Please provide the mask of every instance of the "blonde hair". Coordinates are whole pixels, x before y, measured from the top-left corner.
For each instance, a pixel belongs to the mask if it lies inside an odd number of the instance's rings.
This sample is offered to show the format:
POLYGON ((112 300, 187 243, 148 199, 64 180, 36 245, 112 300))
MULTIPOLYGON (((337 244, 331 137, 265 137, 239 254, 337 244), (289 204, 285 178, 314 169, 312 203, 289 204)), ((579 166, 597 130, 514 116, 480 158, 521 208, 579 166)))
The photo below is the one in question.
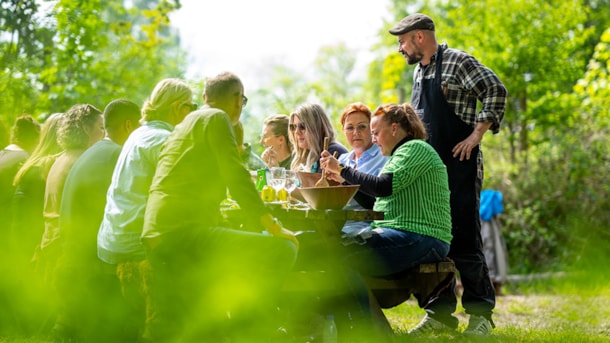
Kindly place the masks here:
POLYGON ((335 133, 329 118, 321 106, 317 104, 301 104, 290 116, 290 125, 293 125, 295 117, 298 117, 300 121, 304 124, 306 129, 305 138, 309 147, 308 149, 303 149, 299 147, 296 140, 295 131, 290 130, 289 134, 290 140, 294 147, 294 157, 291 166, 291 170, 301 170, 304 168, 307 172, 311 169, 314 163, 317 162, 323 149, 324 138, 329 137, 329 143, 335 142, 335 133))
POLYGON ((57 141, 57 133, 58 127, 64 115, 63 113, 54 113, 48 117, 42 126, 39 141, 31 154, 19 170, 16 175, 13 182, 15 186, 19 184, 23 176, 33 167, 42 165, 49 156, 53 156, 63 151, 57 141))
POLYGON ((168 121, 171 111, 172 105, 177 102, 184 103, 189 103, 192 99, 192 90, 187 83, 180 79, 174 78, 169 78, 159 81, 148 98, 145 102, 142 108, 142 117, 141 122, 145 122, 155 120, 159 120, 168 121))

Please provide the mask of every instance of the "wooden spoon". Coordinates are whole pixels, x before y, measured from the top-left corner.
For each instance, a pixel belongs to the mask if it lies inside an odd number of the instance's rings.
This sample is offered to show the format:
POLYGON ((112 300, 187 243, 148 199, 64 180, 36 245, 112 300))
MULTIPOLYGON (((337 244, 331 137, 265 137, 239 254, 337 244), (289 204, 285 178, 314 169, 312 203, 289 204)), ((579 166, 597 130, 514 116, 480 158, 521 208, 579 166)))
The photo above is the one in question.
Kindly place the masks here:
MULTIPOLYGON (((330 186, 326 178, 326 169, 323 169, 321 179, 316 182, 315 187, 328 187, 330 186)), ((324 144, 325 146, 324 150, 327 150, 328 148, 328 137, 326 137, 325 140, 324 144)), ((336 158, 337 156, 337 152, 336 150, 333 154, 333 157, 336 158)))

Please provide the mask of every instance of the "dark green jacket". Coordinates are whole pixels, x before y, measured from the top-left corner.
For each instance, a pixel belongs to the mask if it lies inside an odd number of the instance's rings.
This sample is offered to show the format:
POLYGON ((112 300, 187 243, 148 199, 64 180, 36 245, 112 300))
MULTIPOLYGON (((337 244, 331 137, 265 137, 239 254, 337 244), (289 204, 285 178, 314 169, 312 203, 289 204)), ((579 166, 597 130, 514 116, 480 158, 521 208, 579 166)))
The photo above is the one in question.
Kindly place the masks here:
POLYGON ((173 231, 177 230, 216 226, 221 222, 220 204, 227 196, 227 189, 233 199, 237 201, 242 209, 258 220, 267 211, 248 172, 239 156, 235 136, 228 115, 220 110, 206 106, 199 110, 191 113, 175 129, 164 144, 150 190, 145 216, 143 239, 156 238, 173 231))

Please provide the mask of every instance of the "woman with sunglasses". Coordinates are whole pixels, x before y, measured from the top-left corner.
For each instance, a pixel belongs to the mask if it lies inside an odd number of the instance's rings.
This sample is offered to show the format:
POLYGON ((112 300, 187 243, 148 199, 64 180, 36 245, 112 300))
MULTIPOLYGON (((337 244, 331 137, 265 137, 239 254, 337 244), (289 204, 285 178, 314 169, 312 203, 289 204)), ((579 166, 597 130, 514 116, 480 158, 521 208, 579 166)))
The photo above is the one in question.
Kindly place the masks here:
POLYGON ((320 154, 324 149, 324 141, 325 137, 329 138, 328 152, 332 155, 335 151, 339 155, 349 152, 346 148, 336 141, 334 130, 328 116, 320 105, 316 104, 301 104, 290 116, 289 126, 290 132, 290 138, 295 150, 294 157, 291 164, 291 170, 311 172, 317 173, 321 172, 320 161, 320 154))

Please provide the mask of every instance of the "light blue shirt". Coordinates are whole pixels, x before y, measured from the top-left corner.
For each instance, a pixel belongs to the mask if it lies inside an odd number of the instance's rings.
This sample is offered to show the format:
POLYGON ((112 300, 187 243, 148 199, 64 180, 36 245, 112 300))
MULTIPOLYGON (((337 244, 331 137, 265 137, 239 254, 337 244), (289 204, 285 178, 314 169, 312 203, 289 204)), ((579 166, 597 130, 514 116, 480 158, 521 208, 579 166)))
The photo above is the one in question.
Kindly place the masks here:
POLYGON ((353 150, 347 153, 340 155, 338 159, 340 163, 358 170, 365 173, 378 176, 380 171, 387 161, 388 157, 382 155, 379 145, 373 144, 370 148, 363 152, 361 157, 358 160, 353 150))
MULTIPOLYGON (((383 156, 381 150, 378 145, 373 144, 370 148, 363 152, 360 158, 356 159, 355 153, 353 150, 347 153, 340 155, 338 159, 340 163, 358 170, 365 173, 378 176, 381 170, 389 158, 388 156, 383 156)), ((371 221, 356 221, 348 220, 342 230, 345 233, 356 232, 370 225, 371 221)), ((353 198, 346 206, 346 208, 353 209, 363 209, 353 198)))
POLYGON ((146 123, 132 132, 123 146, 112 176, 112 180, 107 193, 104 217, 99 230, 97 240, 99 258, 106 263, 114 264, 124 261, 135 261, 144 259, 145 251, 140 239, 143 228, 144 213, 151 183, 154 175, 162 146, 173 129, 172 125, 163 121, 155 120, 146 123))

